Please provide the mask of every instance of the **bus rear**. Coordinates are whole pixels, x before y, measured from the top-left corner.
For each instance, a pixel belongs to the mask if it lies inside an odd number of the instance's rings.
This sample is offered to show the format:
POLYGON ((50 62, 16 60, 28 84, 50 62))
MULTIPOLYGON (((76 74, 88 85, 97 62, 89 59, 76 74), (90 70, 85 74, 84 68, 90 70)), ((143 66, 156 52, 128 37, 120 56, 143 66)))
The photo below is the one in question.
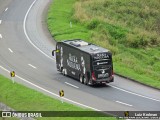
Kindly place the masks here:
POLYGON ((112 55, 110 52, 104 52, 102 53, 97 53, 92 55, 92 82, 95 83, 106 83, 113 82, 114 80, 113 70, 112 55))

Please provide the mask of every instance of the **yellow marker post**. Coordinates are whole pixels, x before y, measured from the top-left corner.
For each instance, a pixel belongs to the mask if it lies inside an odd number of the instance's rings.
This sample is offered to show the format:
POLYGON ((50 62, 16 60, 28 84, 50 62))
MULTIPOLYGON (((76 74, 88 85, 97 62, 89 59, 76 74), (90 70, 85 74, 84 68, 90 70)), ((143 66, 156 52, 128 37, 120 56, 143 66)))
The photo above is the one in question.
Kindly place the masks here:
POLYGON ((59 91, 59 96, 61 97, 61 101, 63 104, 63 99, 62 98, 64 95, 64 91, 62 90, 59 91))
POLYGON ((15 71, 11 71, 10 74, 11 78, 14 84, 15 71))

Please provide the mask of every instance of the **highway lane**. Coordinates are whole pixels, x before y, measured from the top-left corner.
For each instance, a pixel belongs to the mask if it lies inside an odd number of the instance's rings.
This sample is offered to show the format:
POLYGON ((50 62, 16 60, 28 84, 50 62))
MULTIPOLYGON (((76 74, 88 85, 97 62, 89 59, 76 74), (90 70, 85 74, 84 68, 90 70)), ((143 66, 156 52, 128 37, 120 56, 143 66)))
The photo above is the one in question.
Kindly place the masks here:
MULTIPOLYGON (((101 110, 107 111, 108 110, 160 110, 160 102, 155 100, 149 99, 151 98, 160 99, 160 94, 158 90, 155 90, 124 79, 117 76, 115 78, 115 82, 109 85, 105 86, 90 87, 83 85, 77 81, 67 77, 63 76, 56 71, 55 62, 54 60, 50 59, 52 49, 54 49, 54 42, 52 42, 51 38, 45 29, 43 16, 42 15, 44 8, 51 0, 37 0, 31 9, 31 11, 28 10, 34 0, 13 0, 15 1, 9 2, 8 7, 4 5, 4 9, 0 11, 0 17, 3 21, 0 27, 0 33, 3 37, 0 41, 0 65, 10 70, 15 70, 18 75, 27 80, 51 92, 58 94, 59 90, 62 89, 65 91, 65 97, 73 101, 101 110), (25 25, 26 32, 28 39, 24 33, 24 20, 25 16, 27 17, 25 25), (33 46, 30 42, 37 46, 40 50, 44 52, 43 54, 33 46), (78 89, 65 83, 66 82, 78 87, 78 89), (29 14, 26 16, 27 10, 29 14), (28 37, 31 40, 29 43, 28 37), (9 10, 5 11, 7 7, 9 10)), ((16 78, 17 82, 27 85, 27 86, 44 92, 44 90, 38 88, 30 84, 23 81, 22 79, 16 78)), ((55 98, 55 95, 48 93, 47 94, 55 98)), ((0 1, 1 7, 3 5, 2 1, 0 1)), ((2 69, 1 68, 2 73, 6 75, 2 69)))

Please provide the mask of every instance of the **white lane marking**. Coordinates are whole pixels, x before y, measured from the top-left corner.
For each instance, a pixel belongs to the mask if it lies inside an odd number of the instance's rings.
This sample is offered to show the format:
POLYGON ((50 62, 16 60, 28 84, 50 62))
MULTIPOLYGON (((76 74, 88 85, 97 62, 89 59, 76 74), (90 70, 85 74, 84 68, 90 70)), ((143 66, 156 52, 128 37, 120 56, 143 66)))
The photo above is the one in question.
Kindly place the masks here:
POLYGON ((0 67, 1 69, 9 73, 11 72, 5 68, 1 66, 0 67))
POLYGON ((117 101, 116 102, 124 105, 131 106, 129 107, 134 106, 123 102, 117 101))
POLYGON ((12 54, 13 52, 9 47, 8 49, 12 54))
POLYGON ((55 61, 56 60, 46 54, 41 50, 39 49, 41 48, 39 48, 35 45, 34 44, 29 37, 26 31, 26 20, 29 13, 31 9, 37 0, 34 0, 30 7, 29 8, 24 18, 23 25, 24 32, 26 37, 28 40, 33 46, 34 47, 40 52, 50 59, 55 61))
POLYGON ((2 35, 0 33, 0 37, 2 40, 2 35))
MULTIPOLYGON (((55 61, 56 60, 52 58, 46 54, 41 50, 39 50, 41 49, 37 47, 37 46, 33 44, 26 31, 26 20, 29 13, 31 9, 37 0, 35 0, 31 5, 28 10, 25 16, 23 23, 24 32, 29 42, 40 52, 50 59, 55 61)), ((131 92, 127 91, 117 87, 110 85, 108 85, 114 88, 128 93, 136 95, 140 97, 146 98, 152 100, 160 102, 160 100, 159 100, 149 97, 141 95, 131 92)))
MULTIPOLYGON (((45 89, 27 80, 17 75, 14 76, 29 84, 35 87, 48 93, 57 97, 59 97, 59 94, 56 94, 45 89)), ((81 106, 84 107, 97 111, 103 111, 98 109, 82 104, 77 102, 64 97, 62 97, 60 98, 73 103, 81 106)), ((1 66, 0 67, 1 69, 9 73, 11 72, 5 68, 1 66)))
POLYGON ((132 92, 128 91, 118 87, 112 85, 108 85, 110 86, 121 91, 131 94, 141 97, 149 99, 155 101, 160 102, 160 100, 153 98, 142 95, 132 92))
POLYGON ((0 25, 2 22, 2 20, 0 20, 0 25))
POLYGON ((9 9, 7 8, 4 10, 7 11, 9 9))
POLYGON ((65 82, 66 84, 76 88, 80 88, 76 86, 67 82, 65 82))
POLYGON ((35 69, 37 68, 31 64, 28 64, 29 66, 35 69))

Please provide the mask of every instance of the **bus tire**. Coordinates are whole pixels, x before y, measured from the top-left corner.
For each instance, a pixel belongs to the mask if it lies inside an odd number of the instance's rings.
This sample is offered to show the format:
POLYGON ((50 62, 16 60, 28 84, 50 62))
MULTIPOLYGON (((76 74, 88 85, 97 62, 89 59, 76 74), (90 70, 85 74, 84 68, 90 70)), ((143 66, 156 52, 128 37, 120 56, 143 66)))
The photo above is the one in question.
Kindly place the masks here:
POLYGON ((62 74, 63 70, 63 67, 60 67, 60 70, 59 70, 62 74))
POLYGON ((83 76, 81 74, 79 77, 80 82, 83 84, 84 80, 83 81, 83 76))
POLYGON ((68 70, 64 69, 63 68, 62 73, 65 77, 67 75, 67 71, 68 70))
POLYGON ((84 76, 83 79, 85 85, 89 84, 88 83, 88 78, 84 76))

